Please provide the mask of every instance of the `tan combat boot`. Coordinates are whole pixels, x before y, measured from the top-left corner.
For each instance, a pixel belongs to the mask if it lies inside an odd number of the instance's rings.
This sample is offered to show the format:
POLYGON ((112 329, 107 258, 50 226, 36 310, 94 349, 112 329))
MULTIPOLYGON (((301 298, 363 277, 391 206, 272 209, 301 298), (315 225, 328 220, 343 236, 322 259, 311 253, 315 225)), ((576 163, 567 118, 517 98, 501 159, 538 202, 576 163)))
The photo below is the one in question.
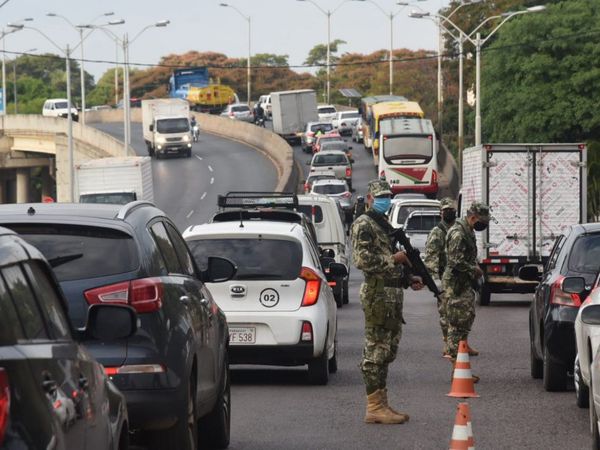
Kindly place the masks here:
POLYGON ((384 403, 384 391, 380 389, 367 396, 367 408, 364 423, 398 424, 402 424, 408 420, 408 415, 395 415, 384 403))
POLYGON ((383 388, 385 389, 382 389, 383 393, 383 404, 397 416, 401 416, 405 418, 405 422, 409 420, 409 415, 405 413, 399 412, 390 406, 388 402, 387 393, 387 388, 383 388))

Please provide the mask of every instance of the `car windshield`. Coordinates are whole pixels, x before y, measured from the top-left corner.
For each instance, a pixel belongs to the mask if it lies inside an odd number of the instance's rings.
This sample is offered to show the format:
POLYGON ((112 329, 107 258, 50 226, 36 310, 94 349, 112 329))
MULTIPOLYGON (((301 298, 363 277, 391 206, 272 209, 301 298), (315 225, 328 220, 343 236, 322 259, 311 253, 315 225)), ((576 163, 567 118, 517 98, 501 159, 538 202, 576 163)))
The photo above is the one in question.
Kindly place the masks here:
POLYGON ((73 226, 61 224, 18 224, 6 226, 20 234, 26 241, 39 249, 53 268, 55 275, 59 281, 69 281, 101 277, 129 272, 137 269, 139 265, 137 246, 132 236, 119 231, 105 228, 82 226, 73 226))
POLYGON ((347 164, 347 157, 343 154, 317 154, 313 161, 313 165, 317 166, 330 165, 334 165, 347 164))
POLYGON ((321 147, 321 150, 337 150, 346 151, 348 148, 348 146, 345 142, 341 141, 328 141, 323 143, 321 147))
POLYGON ((321 132, 325 133, 329 132, 333 130, 333 128, 332 124, 328 123, 323 123, 325 124, 318 124, 312 125, 310 129, 311 129, 312 132, 316 132, 320 130, 321 132))
POLYGON ((288 240, 268 239, 233 239, 204 239, 188 241, 188 245, 200 269, 205 271, 209 256, 217 256, 229 259, 237 265, 238 269, 233 280, 292 280, 298 278, 301 270, 302 258, 302 249, 300 243, 288 240))
POLYGON ((234 112, 249 112, 249 107, 244 105, 242 106, 235 106, 231 107, 231 110, 234 112))
POLYGON ((597 273, 600 269, 600 233, 594 233, 596 234, 583 235, 576 240, 570 253, 568 266, 571 271, 582 273, 597 273))
POLYGON ((335 174, 325 174, 327 175, 320 174, 316 174, 318 175, 309 176, 307 180, 307 183, 311 184, 317 180, 324 179, 336 179, 336 178, 335 174))
POLYGON ((429 159, 432 157, 433 149, 433 144, 430 136, 411 136, 409 137, 384 137, 383 148, 383 155, 386 160, 409 159, 429 159))
POLYGON ((347 190, 346 186, 342 184, 318 184, 313 187, 313 192, 321 194, 330 195, 340 194, 346 192, 347 190))
POLYGON ((183 133, 189 131, 189 122, 187 118, 174 118, 170 119, 161 119, 157 121, 157 132, 165 134, 174 133, 183 133))
POLYGON ((305 214, 308 218, 312 220, 313 223, 323 223, 323 212, 321 207, 317 205, 298 205, 297 210, 305 214))
POLYGON ((67 109, 67 102, 56 102, 55 105, 55 109, 67 109))
POLYGON ((439 212, 439 206, 430 206, 408 205, 405 206, 400 206, 397 219, 397 224, 403 225, 410 214, 414 211, 432 211, 439 212))
POLYGON ((321 114, 327 114, 336 113, 336 109, 332 107, 326 107, 322 108, 318 108, 318 113, 321 114))
POLYGON ((428 233, 439 223, 441 219, 439 215, 420 215, 416 214, 409 218, 406 223, 405 228, 406 231, 421 232, 428 233))

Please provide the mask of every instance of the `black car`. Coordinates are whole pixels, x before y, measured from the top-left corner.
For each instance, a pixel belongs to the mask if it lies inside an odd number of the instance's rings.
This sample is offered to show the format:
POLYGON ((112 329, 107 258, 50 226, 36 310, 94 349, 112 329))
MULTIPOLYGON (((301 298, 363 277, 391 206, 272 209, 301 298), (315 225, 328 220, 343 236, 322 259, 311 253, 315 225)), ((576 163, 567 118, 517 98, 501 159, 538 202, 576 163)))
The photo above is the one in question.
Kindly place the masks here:
POLYGON ((588 295, 600 267, 600 223, 576 225, 572 226, 562 235, 557 238, 543 273, 539 274, 535 266, 525 266, 520 273, 521 278, 528 280, 540 280, 531 305, 529 319, 531 359, 531 374, 533 378, 543 378, 545 390, 557 391, 566 389, 567 376, 572 370, 577 351, 575 339, 574 322, 580 306, 588 295), (587 283, 586 290, 579 294, 563 292, 562 281, 567 277, 583 277, 587 283))
POLYGON ((136 315, 131 307, 112 305, 94 305, 86 315, 85 328, 80 331, 73 331, 67 317, 66 301, 48 264, 40 252, 9 230, 0 227, 0 448, 9 450, 24 449, 99 449, 126 450, 128 445, 128 419, 125 399, 104 373, 103 367, 93 359, 86 349, 74 340, 102 338, 105 342, 130 336, 136 331, 136 315))
POLYGON ((228 349, 228 330, 225 317, 204 285, 202 281, 225 281, 236 272, 233 263, 213 257, 209 268, 202 272, 198 270, 185 242, 173 223, 151 203, 139 201, 123 205, 93 204, 21 204, 0 206, 0 222, 40 249, 52 266, 68 301, 70 317, 76 328, 84 325, 90 306, 98 304, 126 304, 134 308, 139 318, 139 330, 131 338, 110 342, 86 342, 87 347, 126 397, 131 429, 140 431, 134 436, 146 442, 151 448, 184 450, 196 448, 200 442, 223 448, 228 446, 230 427, 230 395, 228 349))

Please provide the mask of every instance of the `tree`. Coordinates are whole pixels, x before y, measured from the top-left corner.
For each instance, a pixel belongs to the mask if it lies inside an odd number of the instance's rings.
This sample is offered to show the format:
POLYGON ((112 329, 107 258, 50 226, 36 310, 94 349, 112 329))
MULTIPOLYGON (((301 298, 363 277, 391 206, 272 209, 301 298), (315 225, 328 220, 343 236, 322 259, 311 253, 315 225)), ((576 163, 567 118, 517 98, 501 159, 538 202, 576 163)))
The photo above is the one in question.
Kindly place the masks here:
MULTIPOLYGON (((306 65, 312 66, 323 65, 327 63, 327 44, 318 44, 310 50, 308 55, 304 63, 306 65)), ((346 41, 340 39, 336 39, 330 43, 330 64, 332 65, 336 63, 339 58, 335 55, 338 51, 338 47, 343 44, 346 44, 346 41)))

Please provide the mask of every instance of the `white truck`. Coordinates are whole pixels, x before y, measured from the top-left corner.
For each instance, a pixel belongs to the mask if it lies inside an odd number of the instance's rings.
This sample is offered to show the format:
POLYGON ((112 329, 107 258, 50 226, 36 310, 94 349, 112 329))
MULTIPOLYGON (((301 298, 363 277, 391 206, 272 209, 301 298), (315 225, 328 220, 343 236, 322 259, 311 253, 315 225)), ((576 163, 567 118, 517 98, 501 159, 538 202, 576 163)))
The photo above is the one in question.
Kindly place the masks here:
POLYGON ((138 200, 154 201, 153 186, 152 166, 150 157, 127 156, 129 157, 110 157, 90 160, 80 164, 75 165, 76 193, 80 203, 99 203, 124 204, 138 200))
POLYGON ((479 263, 484 273, 484 280, 480 295, 480 305, 489 305, 491 293, 508 292, 525 293, 534 292, 536 283, 522 280, 518 276, 519 268, 526 264, 545 264, 550 253, 555 239, 570 225, 587 222, 587 149, 585 144, 486 144, 465 149, 463 153, 462 184, 459 202, 460 215, 464 216, 472 201, 480 201, 490 205, 491 219, 488 229, 477 233, 479 263))
POLYGON ((271 111, 273 127, 274 132, 287 140, 300 140, 308 122, 318 121, 316 94, 314 90, 293 90, 291 91, 272 92, 270 95, 271 101, 271 111))
POLYGON ((189 104, 186 100, 175 98, 164 99, 142 100, 142 117, 143 135, 150 157, 154 156, 158 159, 171 153, 182 154, 191 157, 192 139, 190 124, 190 111, 189 104))

